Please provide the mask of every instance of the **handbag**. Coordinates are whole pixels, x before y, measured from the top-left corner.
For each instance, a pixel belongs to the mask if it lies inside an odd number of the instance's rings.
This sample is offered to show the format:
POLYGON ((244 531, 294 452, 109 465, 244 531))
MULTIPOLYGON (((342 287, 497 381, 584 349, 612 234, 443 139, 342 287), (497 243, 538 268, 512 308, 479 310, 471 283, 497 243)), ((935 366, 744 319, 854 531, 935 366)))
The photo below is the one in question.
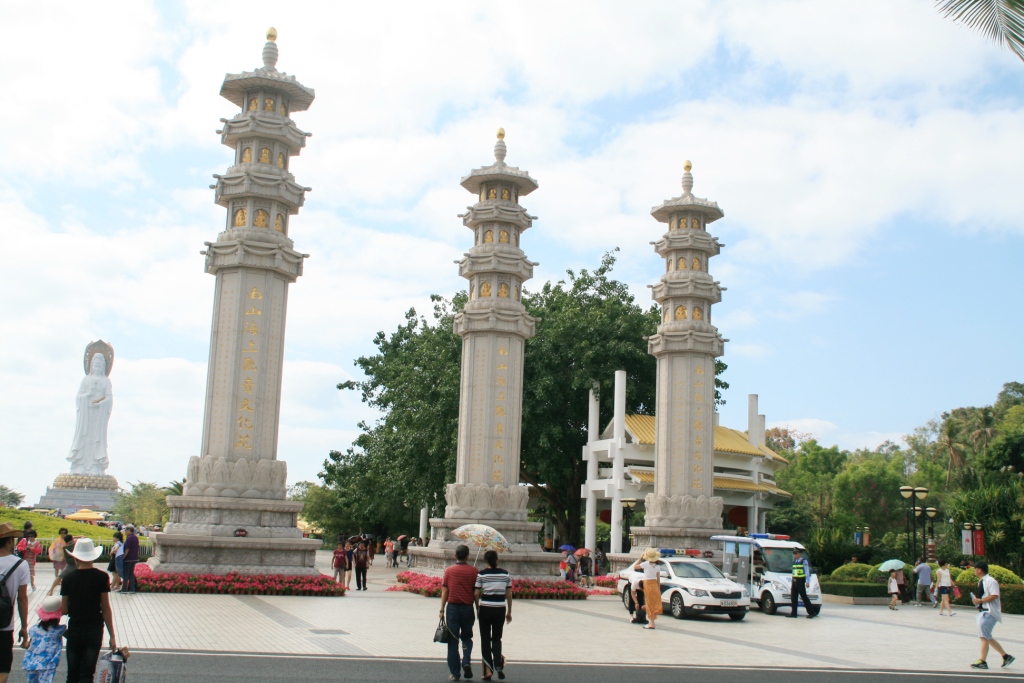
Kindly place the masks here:
POLYGON ((127 673, 125 659, 124 655, 120 652, 112 652, 103 654, 100 659, 96 671, 96 679, 97 683, 126 683, 127 679, 127 673))
POLYGON ((959 587, 955 585, 952 587, 952 591, 954 598, 954 599, 958 599, 961 597, 962 593, 959 587))
POLYGON ((440 618, 437 628, 436 628, 433 640, 436 643, 443 643, 447 644, 450 640, 451 634, 445 622, 444 618, 440 618))

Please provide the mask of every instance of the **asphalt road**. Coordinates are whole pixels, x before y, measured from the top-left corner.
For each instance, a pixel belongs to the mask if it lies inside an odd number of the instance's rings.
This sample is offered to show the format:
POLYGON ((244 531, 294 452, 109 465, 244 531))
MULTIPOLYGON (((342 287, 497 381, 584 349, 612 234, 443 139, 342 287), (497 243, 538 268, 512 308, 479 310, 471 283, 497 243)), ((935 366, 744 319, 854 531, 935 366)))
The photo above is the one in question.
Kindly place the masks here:
MULTIPOLYGON (((411 660, 339 657, 295 657, 213 653, 137 652, 130 657, 129 680, 133 683, 222 683, 226 681, 245 681, 249 683, 287 683, 307 681, 326 681, 365 682, 398 681, 402 683, 439 683, 448 679, 448 671, 443 660, 411 660)), ((803 683, 831 682, 844 683, 922 683, 988 679, 1024 680, 1024 670, 1013 668, 976 672, 969 670, 943 673, 860 670, 772 668, 724 668, 659 666, 653 667, 545 663, 531 664, 510 662, 506 670, 508 683, 535 683, 562 680, 583 680, 589 683, 618 683, 624 681, 638 681, 644 683, 675 683, 696 678, 703 683, 764 683, 768 682, 803 683)), ((22 683, 27 680, 20 668, 20 655, 16 655, 10 683, 22 683)), ((62 662, 54 681, 64 681, 66 675, 62 662)), ((474 681, 478 681, 481 672, 478 663, 474 663, 474 681)))

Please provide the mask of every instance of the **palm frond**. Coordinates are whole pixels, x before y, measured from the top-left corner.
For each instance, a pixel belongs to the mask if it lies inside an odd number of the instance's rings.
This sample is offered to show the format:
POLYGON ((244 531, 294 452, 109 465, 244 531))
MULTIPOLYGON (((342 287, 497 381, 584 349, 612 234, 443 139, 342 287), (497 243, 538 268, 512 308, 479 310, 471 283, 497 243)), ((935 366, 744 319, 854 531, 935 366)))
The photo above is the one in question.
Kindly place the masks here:
POLYGON ((1007 47, 1017 55, 1020 59, 1024 60, 1024 0, 937 0, 938 9, 946 18, 950 18, 980 32, 1001 47, 1007 47))

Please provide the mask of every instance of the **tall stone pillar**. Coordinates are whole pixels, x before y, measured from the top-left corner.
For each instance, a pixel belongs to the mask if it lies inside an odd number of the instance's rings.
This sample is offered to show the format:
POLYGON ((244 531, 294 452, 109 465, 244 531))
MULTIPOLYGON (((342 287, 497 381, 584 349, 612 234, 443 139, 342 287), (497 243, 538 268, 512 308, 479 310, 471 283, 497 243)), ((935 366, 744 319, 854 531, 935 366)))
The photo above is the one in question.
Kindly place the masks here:
POLYGON ((297 214, 309 189, 298 184, 290 171, 290 159, 300 153, 309 134, 298 129, 290 114, 308 109, 315 93, 275 67, 278 57, 275 29, 269 29, 263 52, 263 68, 225 76, 220 95, 240 108, 232 119, 222 119, 221 142, 233 151, 234 161, 225 174, 216 176, 215 201, 226 209, 225 225, 216 242, 206 242, 205 268, 216 280, 201 455, 190 458, 182 496, 168 496, 171 517, 163 532, 155 535, 156 557, 151 563, 156 571, 200 573, 237 571, 253 573, 315 574, 315 551, 320 541, 304 539, 295 524, 303 503, 286 501, 287 464, 277 457, 282 369, 288 288, 301 274, 305 255, 295 250, 290 234, 290 218, 297 214))
POLYGON ((724 215, 717 203, 692 195, 693 180, 687 160, 682 182, 683 194, 652 209, 652 215, 669 229, 655 245, 656 252, 666 260, 664 273, 651 292, 661 308, 662 321, 655 335, 649 338, 649 352, 657 358, 655 473, 654 491, 646 496, 646 526, 632 529, 637 542, 632 553, 637 554, 647 547, 714 549, 708 537, 722 529, 722 498, 714 496, 713 483, 715 358, 722 355, 725 341, 712 323, 712 305, 721 301, 722 289, 709 273, 709 259, 720 252, 720 243, 707 232, 707 226, 724 215))
POLYGON ((482 523, 498 529, 513 546, 513 552, 502 557, 502 565, 518 576, 549 577, 558 573, 551 556, 542 553, 537 537, 541 524, 526 521, 530 490, 519 483, 524 343, 534 335, 535 319, 528 315, 521 301, 523 283, 532 277, 534 265, 520 247, 521 237, 534 221, 518 200, 539 187, 527 172, 505 164, 507 150, 503 130, 499 128, 493 164, 471 171, 460 184, 478 199, 461 218, 473 235, 474 245, 459 263, 460 274, 468 280, 469 298, 463 311, 455 317, 454 330, 463 340, 462 353, 456 482, 447 485, 445 518, 430 520, 432 530, 430 547, 416 550, 414 565, 425 571, 438 571, 453 560, 453 549, 462 542, 450 536, 450 530, 468 523, 482 523))

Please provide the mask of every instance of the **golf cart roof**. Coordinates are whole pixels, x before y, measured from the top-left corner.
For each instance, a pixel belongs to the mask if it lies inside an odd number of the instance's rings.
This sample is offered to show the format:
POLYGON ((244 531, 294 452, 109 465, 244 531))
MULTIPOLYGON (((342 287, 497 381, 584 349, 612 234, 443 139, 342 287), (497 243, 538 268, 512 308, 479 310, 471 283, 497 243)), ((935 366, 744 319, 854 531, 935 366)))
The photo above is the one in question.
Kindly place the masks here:
POLYGON ((711 540, 719 541, 754 544, 758 547, 771 548, 788 548, 805 550, 805 548, 801 543, 790 540, 785 540, 762 538, 758 538, 747 536, 736 536, 716 535, 711 537, 711 540))

